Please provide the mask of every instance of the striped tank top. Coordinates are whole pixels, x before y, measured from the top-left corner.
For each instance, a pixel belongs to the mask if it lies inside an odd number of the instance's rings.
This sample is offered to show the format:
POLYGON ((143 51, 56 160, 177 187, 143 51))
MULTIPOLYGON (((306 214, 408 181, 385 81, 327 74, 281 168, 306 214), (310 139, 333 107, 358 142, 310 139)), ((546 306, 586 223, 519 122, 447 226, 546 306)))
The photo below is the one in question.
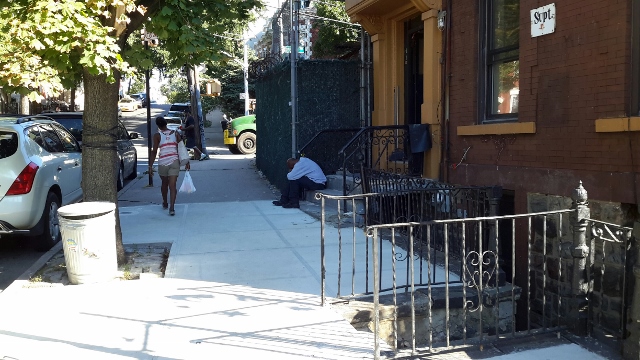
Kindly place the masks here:
POLYGON ((162 131, 159 130, 160 137, 159 152, 158 161, 158 165, 165 166, 171 165, 174 161, 178 160, 177 140, 174 132, 170 130, 162 131))

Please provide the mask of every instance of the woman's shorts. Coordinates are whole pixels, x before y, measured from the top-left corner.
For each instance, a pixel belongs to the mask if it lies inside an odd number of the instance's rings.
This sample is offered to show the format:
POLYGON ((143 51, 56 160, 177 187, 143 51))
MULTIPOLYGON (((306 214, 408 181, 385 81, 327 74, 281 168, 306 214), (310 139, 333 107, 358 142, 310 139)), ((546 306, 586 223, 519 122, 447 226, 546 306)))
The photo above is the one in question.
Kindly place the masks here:
POLYGON ((190 149, 194 148, 196 145, 196 143, 195 138, 191 137, 188 137, 186 141, 186 147, 190 149))
POLYGON ((180 165, 179 160, 175 160, 172 164, 168 165, 159 165, 158 167, 158 171, 159 175, 164 177, 169 176, 178 176, 180 171, 180 165))

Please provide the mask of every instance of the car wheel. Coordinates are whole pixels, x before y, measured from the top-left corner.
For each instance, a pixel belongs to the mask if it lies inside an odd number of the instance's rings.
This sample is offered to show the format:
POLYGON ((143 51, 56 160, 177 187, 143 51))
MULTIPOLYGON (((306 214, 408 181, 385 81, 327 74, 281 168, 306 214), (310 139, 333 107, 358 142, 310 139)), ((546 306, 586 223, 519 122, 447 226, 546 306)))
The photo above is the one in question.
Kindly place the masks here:
POLYGON ((229 150, 232 154, 242 154, 238 148, 238 146, 236 145, 227 145, 227 146, 229 150))
POLYGON ((122 164, 121 164, 119 168, 117 180, 117 191, 120 191, 124 186, 124 168, 122 164))
POLYGON ((127 178, 128 180, 132 180, 136 178, 137 176, 137 155, 134 159, 133 168, 131 173, 127 178))
POLYGON ((60 207, 61 203, 57 195, 49 191, 44 210, 41 219, 43 226, 43 233, 36 238, 35 248, 39 251, 46 251, 53 247, 56 243, 60 241, 61 236, 60 231, 60 227, 58 217, 58 210, 60 207))
POLYGON ((256 135, 250 132, 246 132, 241 134, 238 138, 238 142, 237 146, 239 150, 242 154, 254 154, 256 151, 256 135))

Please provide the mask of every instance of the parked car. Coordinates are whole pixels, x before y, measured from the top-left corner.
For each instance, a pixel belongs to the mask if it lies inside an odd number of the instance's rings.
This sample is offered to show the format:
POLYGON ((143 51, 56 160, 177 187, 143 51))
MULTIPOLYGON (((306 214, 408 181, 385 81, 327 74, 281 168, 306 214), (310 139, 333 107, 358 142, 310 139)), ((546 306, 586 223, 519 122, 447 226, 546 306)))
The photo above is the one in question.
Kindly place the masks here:
POLYGON ((181 124, 184 118, 185 118, 184 113, 185 112, 177 111, 168 111, 164 116, 164 117, 168 124, 181 124))
POLYGON ((118 103, 119 108, 123 111, 134 111, 138 109, 138 106, 139 102, 129 97, 123 97, 118 103))
POLYGON ((190 109, 190 103, 175 103, 171 105, 169 111, 178 111, 183 113, 188 109, 190 109))
POLYGON ((83 193, 81 185, 82 173, 82 157, 80 145, 71 133, 60 124, 45 116, 12 115, 0 117, 0 183, 0 238, 7 235, 32 236, 38 241, 34 244, 38 250, 47 250, 60 241, 61 237, 57 214, 59 207, 81 200, 83 193))
POLYGON ((224 143, 233 154, 254 154, 256 151, 256 116, 252 114, 239 117, 227 122, 227 128, 224 132, 224 143))
POLYGON ((144 107, 143 104, 144 96, 140 94, 131 94, 127 96, 137 101, 136 102, 139 109, 140 108, 144 107))
MULTIPOLYGON (((118 119, 117 142, 117 149, 120 166, 116 181, 117 190, 121 190, 124 186, 124 179, 134 179, 137 175, 137 153, 134 145, 131 140, 139 137, 139 133, 133 132, 129 133, 122 122, 118 119)), ((83 118, 83 112, 59 112, 45 114, 62 125, 71 132, 80 144, 82 144, 83 118)))

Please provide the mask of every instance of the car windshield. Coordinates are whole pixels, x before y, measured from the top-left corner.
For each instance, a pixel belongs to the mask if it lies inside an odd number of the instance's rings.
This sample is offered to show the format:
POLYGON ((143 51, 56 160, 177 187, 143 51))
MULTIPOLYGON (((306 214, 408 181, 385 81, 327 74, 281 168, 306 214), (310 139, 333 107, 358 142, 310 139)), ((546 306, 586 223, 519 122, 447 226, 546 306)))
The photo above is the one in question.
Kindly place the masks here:
POLYGON ((17 152, 18 146, 18 138, 16 133, 12 132, 0 131, 0 159, 6 158, 11 156, 17 152))
POLYGON ((122 103, 129 103, 134 102, 134 100, 130 98, 124 98, 119 101, 122 103))
POLYGON ((183 112, 177 111, 169 111, 167 114, 167 116, 174 117, 181 117, 183 116, 183 112))
POLYGON ((170 111, 174 111, 183 112, 189 108, 189 105, 181 104, 172 104, 170 108, 170 111))

